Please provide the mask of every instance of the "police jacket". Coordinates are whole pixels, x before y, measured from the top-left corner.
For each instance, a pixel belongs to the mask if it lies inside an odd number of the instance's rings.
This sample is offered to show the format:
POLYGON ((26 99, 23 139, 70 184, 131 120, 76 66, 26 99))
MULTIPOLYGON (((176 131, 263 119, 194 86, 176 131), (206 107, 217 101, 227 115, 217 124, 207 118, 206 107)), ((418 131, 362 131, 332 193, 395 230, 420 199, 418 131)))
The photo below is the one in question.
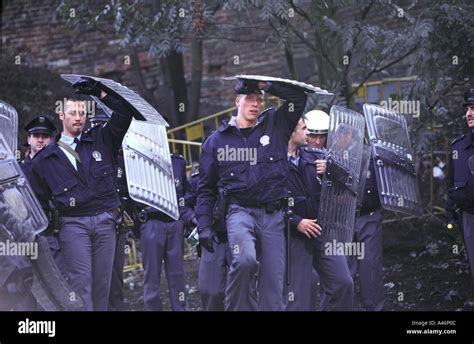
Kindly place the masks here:
POLYGON ((473 133, 469 132, 457 138, 451 143, 449 163, 449 170, 448 174, 449 178, 448 185, 448 209, 453 210, 456 208, 460 208, 471 213, 474 213, 474 151, 473 133))
POLYGON ((199 227, 210 227, 212 223, 212 214, 219 188, 226 188, 230 195, 230 202, 239 204, 243 206, 260 206, 284 198, 287 193, 288 166, 286 157, 288 141, 304 109, 306 101, 306 93, 281 83, 267 83, 266 91, 287 101, 279 108, 266 110, 259 116, 255 125, 250 131, 247 137, 243 136, 238 128, 228 123, 223 123, 219 129, 210 135, 203 144, 200 162, 200 178, 198 186, 198 193, 197 206, 195 211, 199 227), (242 149, 248 154, 255 153, 255 161, 244 161, 237 159, 218 159, 222 152, 231 152, 231 149, 242 149))
POLYGON ((288 160, 289 174, 287 181, 289 194, 294 200, 293 216, 291 221, 292 229, 296 230, 297 225, 304 219, 316 219, 318 216, 319 205, 321 192, 321 181, 318 177, 316 170, 315 161, 325 159, 325 153, 319 149, 308 147, 302 147, 298 149, 299 159, 298 166, 288 160))
POLYGON ((28 181, 31 183, 31 177, 32 163, 33 159, 31 158, 29 154, 28 154, 24 161, 19 164, 28 181))
POLYGON ((188 188, 184 197, 185 206, 181 209, 180 213, 180 217, 188 226, 191 222, 194 217, 194 210, 196 205, 197 195, 197 190, 199 178, 199 173, 195 173, 189 178, 188 183, 188 188))
POLYGON ((370 160, 369 167, 367 173, 367 177, 366 182, 363 193, 362 203, 360 211, 360 215, 365 215, 370 213, 380 208, 380 201, 379 196, 376 179, 374 164, 372 157, 370 160))
POLYGON ((57 144, 59 136, 37 154, 33 160, 32 173, 32 186, 38 198, 46 210, 50 197, 56 204, 61 216, 90 216, 114 209, 120 206, 116 174, 116 158, 124 136, 132 120, 132 116, 121 99, 109 94, 101 100, 115 112, 107 125, 94 127, 82 133, 80 142, 76 145, 76 151, 80 156, 82 163, 77 162, 77 171, 57 144))

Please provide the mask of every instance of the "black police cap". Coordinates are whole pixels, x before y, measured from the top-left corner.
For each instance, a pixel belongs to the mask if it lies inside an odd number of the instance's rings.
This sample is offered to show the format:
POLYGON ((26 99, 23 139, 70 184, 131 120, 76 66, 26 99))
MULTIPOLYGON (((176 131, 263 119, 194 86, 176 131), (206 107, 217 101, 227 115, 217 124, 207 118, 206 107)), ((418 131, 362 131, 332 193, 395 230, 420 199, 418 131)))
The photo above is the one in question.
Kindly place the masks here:
POLYGON ((464 101, 463 106, 474 105, 474 85, 471 85, 464 93, 464 101))
POLYGON ((262 92, 259 88, 259 81, 257 80, 241 79, 237 79, 234 87, 234 91, 238 94, 254 94, 254 93, 258 94, 262 94, 262 92))
POLYGON ((52 136, 56 130, 56 128, 52 121, 47 118, 48 117, 42 116, 38 116, 34 118, 29 122, 29 123, 25 125, 24 130, 29 133, 27 134, 41 133, 46 134, 52 136))

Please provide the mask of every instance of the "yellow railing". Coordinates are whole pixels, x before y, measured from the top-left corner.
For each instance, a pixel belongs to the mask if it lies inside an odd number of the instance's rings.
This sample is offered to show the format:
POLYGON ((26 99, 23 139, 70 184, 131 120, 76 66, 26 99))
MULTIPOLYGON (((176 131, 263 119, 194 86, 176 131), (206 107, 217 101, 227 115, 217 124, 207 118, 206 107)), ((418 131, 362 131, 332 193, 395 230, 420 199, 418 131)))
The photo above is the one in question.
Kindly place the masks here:
MULTIPOLYGON (((416 80, 417 76, 409 76, 411 77, 387 78, 381 80, 369 82, 364 83, 357 91, 357 97, 362 98, 364 102, 368 102, 368 89, 372 87, 377 87, 377 92, 378 90, 379 97, 378 101, 384 99, 384 90, 385 86, 396 84, 396 95, 401 98, 402 92, 402 83, 408 83, 416 80)), ((351 88, 357 88, 359 85, 359 83, 353 83, 351 88)))

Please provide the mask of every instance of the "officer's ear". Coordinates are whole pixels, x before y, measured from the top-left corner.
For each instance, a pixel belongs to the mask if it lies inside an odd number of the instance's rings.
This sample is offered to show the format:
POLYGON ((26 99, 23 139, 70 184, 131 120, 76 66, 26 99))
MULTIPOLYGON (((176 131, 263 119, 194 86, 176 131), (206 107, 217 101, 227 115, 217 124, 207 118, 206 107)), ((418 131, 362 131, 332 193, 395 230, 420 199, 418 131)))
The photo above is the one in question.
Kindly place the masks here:
POLYGON ((239 107, 241 98, 243 95, 240 95, 240 94, 236 96, 235 103, 237 107, 239 107))
POLYGON ((65 113, 62 111, 61 110, 58 114, 60 120, 63 121, 65 117, 65 113))

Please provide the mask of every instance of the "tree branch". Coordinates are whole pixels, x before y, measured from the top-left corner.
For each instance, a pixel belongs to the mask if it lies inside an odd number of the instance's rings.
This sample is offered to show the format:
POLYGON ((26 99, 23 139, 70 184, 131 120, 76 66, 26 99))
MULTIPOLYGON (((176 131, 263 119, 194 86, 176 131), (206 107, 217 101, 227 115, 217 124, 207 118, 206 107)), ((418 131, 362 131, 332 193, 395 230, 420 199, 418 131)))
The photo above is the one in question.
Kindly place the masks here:
POLYGON ((398 58, 385 65, 382 67, 373 69, 372 71, 368 73, 362 82, 358 85, 356 89, 351 91, 349 94, 350 98, 351 97, 357 92, 359 88, 363 86, 363 85, 372 75, 380 72, 384 70, 401 61, 410 55, 415 51, 418 49, 419 45, 417 44, 416 46, 409 50, 409 51, 398 58))

